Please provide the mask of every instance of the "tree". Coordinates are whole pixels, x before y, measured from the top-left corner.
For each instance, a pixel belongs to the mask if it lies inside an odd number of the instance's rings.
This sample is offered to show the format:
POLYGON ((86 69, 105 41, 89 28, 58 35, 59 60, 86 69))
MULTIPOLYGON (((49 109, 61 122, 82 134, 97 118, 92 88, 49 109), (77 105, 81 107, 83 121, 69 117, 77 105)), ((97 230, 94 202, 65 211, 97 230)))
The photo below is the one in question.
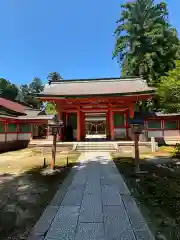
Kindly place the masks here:
POLYGON ((39 93, 43 91, 44 87, 44 85, 43 85, 41 80, 40 79, 40 78, 35 77, 32 81, 29 86, 29 91, 32 93, 39 93))
POLYGON ((17 95, 18 95, 18 91, 19 91, 17 86, 14 84, 13 84, 9 81, 3 78, 0 78, 0 89, 1 91, 0 96, 9 100, 13 101, 15 100, 17 95))
POLYGON ((63 79, 59 73, 55 72, 50 72, 52 73, 49 73, 48 77, 48 81, 49 85, 52 81, 59 81, 63 79))
POLYGON ((176 62, 176 68, 172 70, 169 71, 166 76, 161 77, 160 82, 158 86, 158 91, 157 91, 160 101, 160 106, 163 111, 171 113, 180 112, 180 60, 179 60, 177 61, 176 62))
POLYGON ((55 115, 57 113, 56 108, 56 106, 54 102, 47 102, 45 105, 45 110, 46 114, 51 115, 55 115))
POLYGON ((38 93, 40 93, 42 90, 43 92, 44 86, 41 81, 40 78, 35 77, 29 85, 27 84, 22 85, 20 86, 21 96, 22 94, 21 98, 23 95, 23 101, 29 105, 34 108, 41 108, 42 106, 42 102, 38 99, 35 98, 31 95, 38 93))
POLYGON ((145 78, 150 85, 155 85, 158 83, 159 77, 163 75, 169 70, 174 68, 177 57, 177 51, 179 48, 179 42, 176 30, 172 28, 168 21, 168 13, 166 3, 155 4, 153 0, 137 0, 134 2, 130 2, 121 6, 122 10, 120 18, 117 22, 118 26, 115 32, 116 38, 116 43, 113 57, 117 57, 118 61, 122 66, 122 75, 127 76, 141 76, 145 78))

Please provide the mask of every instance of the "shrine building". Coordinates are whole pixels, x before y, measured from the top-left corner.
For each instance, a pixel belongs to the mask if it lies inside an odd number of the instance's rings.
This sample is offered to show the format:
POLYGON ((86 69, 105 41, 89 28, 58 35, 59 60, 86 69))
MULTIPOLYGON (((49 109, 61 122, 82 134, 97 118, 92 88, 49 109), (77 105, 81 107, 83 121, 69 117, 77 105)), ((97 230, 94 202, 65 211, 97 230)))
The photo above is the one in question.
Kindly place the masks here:
POLYGON ((138 101, 151 99, 154 94, 155 90, 149 87, 145 81, 137 77, 133 77, 129 78, 111 78, 89 79, 66 80, 54 81, 50 82, 50 84, 45 87, 44 91, 36 96, 43 101, 51 101, 56 104, 59 120, 63 120, 64 127, 60 137, 61 141, 83 141, 89 138, 91 139, 98 137, 110 140, 127 140, 132 138, 132 130, 128 120, 134 118, 134 104, 138 101))

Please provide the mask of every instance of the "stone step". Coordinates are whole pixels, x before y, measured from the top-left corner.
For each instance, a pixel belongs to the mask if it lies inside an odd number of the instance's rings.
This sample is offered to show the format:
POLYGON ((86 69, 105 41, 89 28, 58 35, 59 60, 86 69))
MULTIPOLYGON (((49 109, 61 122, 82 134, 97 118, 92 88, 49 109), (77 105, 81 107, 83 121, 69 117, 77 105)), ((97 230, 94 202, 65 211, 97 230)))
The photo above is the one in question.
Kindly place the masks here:
POLYGON ((105 149, 77 149, 74 151, 79 152, 116 152, 116 149, 107 149, 109 150, 105 149))
POLYGON ((87 143, 89 144, 85 143, 86 144, 81 143, 79 144, 77 144, 76 149, 77 152, 98 152, 96 151, 111 152, 116 151, 116 149, 114 145, 115 144, 105 143, 87 143))

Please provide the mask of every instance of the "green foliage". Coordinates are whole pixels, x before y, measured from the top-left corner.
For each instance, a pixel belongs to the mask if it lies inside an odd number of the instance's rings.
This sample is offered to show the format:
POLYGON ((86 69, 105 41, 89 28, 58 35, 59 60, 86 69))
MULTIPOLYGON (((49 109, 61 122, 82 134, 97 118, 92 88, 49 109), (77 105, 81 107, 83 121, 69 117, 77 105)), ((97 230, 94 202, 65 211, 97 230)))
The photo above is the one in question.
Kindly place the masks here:
POLYGON ((42 106, 42 102, 41 101, 37 99, 32 96, 33 94, 40 93, 44 88, 44 86, 39 78, 35 77, 29 85, 27 84, 21 85, 20 88, 20 93, 18 97, 20 97, 22 101, 26 103, 32 107, 35 108, 40 108, 42 106))
POLYGON ((56 107, 55 103, 51 102, 47 102, 45 106, 45 110, 46 114, 51 115, 55 115, 57 113, 56 108, 56 107))
POLYGON ((164 111, 165 112, 169 112, 171 113, 180 111, 180 60, 176 61, 176 68, 172 70, 170 70, 167 74, 167 76, 164 76, 160 78, 160 82, 158 86, 158 93, 160 101, 160 106, 164 111))
POLYGON ((43 91, 44 87, 41 80, 40 79, 40 78, 35 77, 32 81, 29 86, 29 89, 30 93, 39 93, 43 91))
POLYGON ((173 151, 173 156, 176 157, 180 157, 180 144, 177 143, 173 151))
POLYGON ((156 4, 153 0, 136 0, 136 1, 121 5, 122 10, 120 18, 117 22, 118 26, 115 32, 116 38, 116 43, 113 57, 116 57, 122 66, 122 75, 125 76, 131 75, 144 77, 150 85, 156 85, 160 75, 161 76, 170 69, 174 68, 174 62, 178 56, 177 52, 179 48, 179 42, 176 30, 172 28, 168 21, 168 14, 167 7, 165 3, 156 4))
POLYGON ((63 79, 59 73, 55 72, 52 72, 48 74, 48 82, 51 83, 53 81, 59 81, 63 79))
POLYGON ((11 83, 11 82, 3 78, 0 78, 0 96, 7 99, 14 101, 15 100, 17 95, 18 95, 18 91, 19 91, 16 85, 11 83))

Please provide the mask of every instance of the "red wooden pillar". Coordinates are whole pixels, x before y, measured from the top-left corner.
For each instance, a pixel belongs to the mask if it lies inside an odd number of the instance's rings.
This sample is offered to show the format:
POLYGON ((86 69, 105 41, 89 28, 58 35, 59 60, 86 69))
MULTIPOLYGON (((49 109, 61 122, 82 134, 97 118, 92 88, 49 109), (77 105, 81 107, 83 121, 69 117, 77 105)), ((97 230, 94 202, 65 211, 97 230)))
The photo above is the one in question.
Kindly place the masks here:
POLYGON ((129 112, 130 118, 133 118, 134 116, 134 104, 130 104, 129 107, 129 112))
POLYGON ((110 107, 109 112, 109 118, 110 132, 110 139, 113 140, 114 140, 114 136, 115 138, 114 133, 114 113, 110 107))
POLYGON ((79 109, 77 112, 77 141, 80 141, 81 139, 81 112, 79 109))
POLYGON ((81 138, 80 136, 81 140, 84 140, 85 138, 85 116, 84 112, 79 113, 81 114, 80 118, 81 116, 81 138))
POLYGON ((110 139, 110 124, 109 111, 106 113, 106 133, 107 139, 110 139))
MULTIPOLYGON (((59 121, 63 121, 63 115, 62 108, 61 110, 59 106, 58 113, 58 119, 59 121)), ((63 130, 61 129, 58 136, 58 140, 63 141, 63 130)))

